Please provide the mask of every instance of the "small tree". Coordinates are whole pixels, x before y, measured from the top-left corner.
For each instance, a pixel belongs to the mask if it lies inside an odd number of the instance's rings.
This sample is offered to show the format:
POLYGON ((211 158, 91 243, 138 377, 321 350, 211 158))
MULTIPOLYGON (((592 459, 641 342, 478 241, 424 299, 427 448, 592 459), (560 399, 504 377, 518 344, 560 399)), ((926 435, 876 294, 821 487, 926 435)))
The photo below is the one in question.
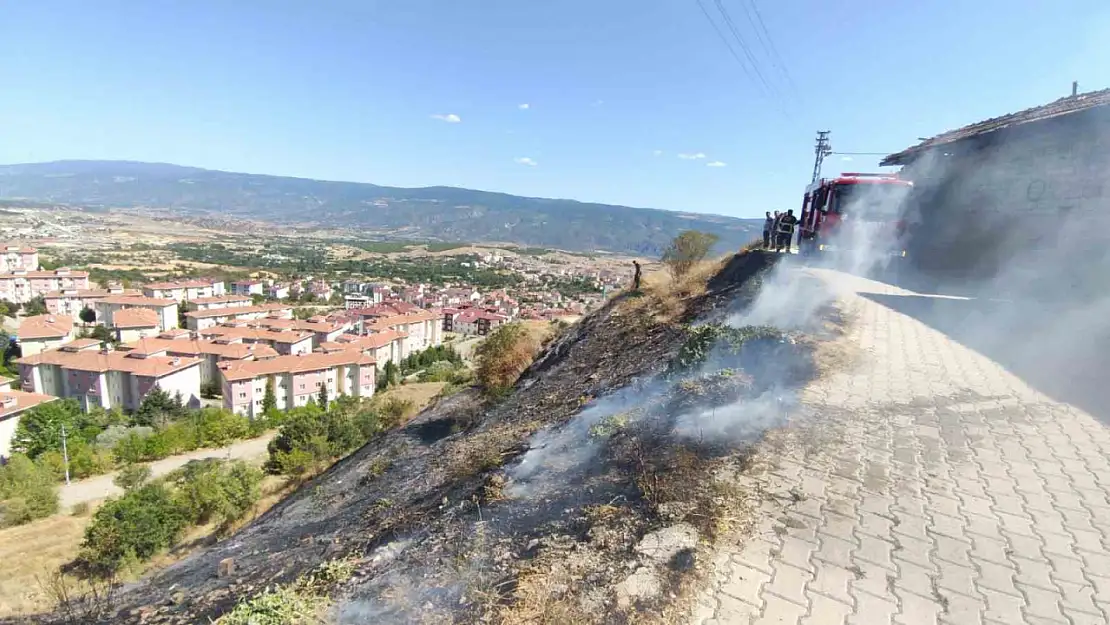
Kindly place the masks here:
POLYGON ((25 314, 29 316, 45 314, 48 312, 45 303, 44 296, 38 296, 29 301, 24 307, 25 314))
POLYGON ((141 487, 148 482, 152 474, 151 469, 146 464, 129 464, 121 468, 113 481, 114 484, 125 491, 130 491, 141 487))
POLYGON ((79 317, 83 322, 87 324, 91 324, 95 323, 97 318, 94 310, 88 307, 84 307, 79 313, 79 317))
POLYGON ((48 468, 38 466, 23 454, 14 454, 5 465, 0 466, 0 527, 25 523, 55 513, 58 508, 58 499, 57 486, 48 468))
POLYGON ((538 340, 520 323, 511 323, 500 326, 492 332, 487 337, 475 350, 477 379, 487 394, 493 396, 502 395, 510 389, 522 373, 531 363, 539 348, 538 340))
POLYGON ((326 410, 329 404, 327 384, 322 381, 319 388, 317 402, 318 406, 323 410, 326 410))
POLYGON ((273 381, 273 378, 268 378, 265 389, 265 393, 262 402, 262 413, 267 416, 276 410, 277 404, 273 381))
POLYGON ((80 409, 75 399, 53 401, 35 406, 21 416, 12 441, 13 450, 26 454, 31 460, 45 452, 53 450, 61 450, 61 431, 64 426, 69 436, 75 436, 80 409))
POLYGON ((662 256, 662 260, 676 279, 684 276, 699 262, 705 259, 712 247, 717 241, 719 237, 714 234, 690 230, 681 233, 675 237, 662 256))

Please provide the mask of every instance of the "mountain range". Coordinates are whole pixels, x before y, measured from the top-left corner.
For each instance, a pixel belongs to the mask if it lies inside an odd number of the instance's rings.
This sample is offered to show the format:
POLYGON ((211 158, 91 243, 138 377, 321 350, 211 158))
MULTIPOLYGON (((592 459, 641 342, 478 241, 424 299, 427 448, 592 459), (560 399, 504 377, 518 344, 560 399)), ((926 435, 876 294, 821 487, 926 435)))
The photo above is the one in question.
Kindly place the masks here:
POLYGON ((73 161, 0 165, 0 198, 95 208, 121 207, 170 209, 189 215, 216 214, 288 224, 315 224, 325 227, 356 228, 388 238, 476 242, 493 241, 585 251, 602 250, 657 256, 677 233, 690 229, 717 233, 721 249, 737 249, 757 236, 762 220, 555 199, 536 198, 453 187, 396 188, 370 184, 227 172, 168 164, 125 161, 73 161))

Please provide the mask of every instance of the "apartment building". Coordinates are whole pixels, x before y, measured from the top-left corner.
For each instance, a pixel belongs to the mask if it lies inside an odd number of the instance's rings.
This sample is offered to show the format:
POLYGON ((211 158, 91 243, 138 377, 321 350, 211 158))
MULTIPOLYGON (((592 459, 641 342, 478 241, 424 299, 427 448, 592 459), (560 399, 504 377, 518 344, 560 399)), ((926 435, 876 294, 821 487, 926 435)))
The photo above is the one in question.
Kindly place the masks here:
POLYGON ((201 360, 193 358, 162 356, 116 351, 108 347, 99 347, 97 341, 82 339, 53 350, 17 360, 20 377, 20 388, 27 392, 76 399, 84 411, 94 407, 128 410, 137 409, 142 400, 153 388, 158 387, 172 395, 179 393, 188 405, 199 405, 201 360))
POLYGON ((0 252, 0 273, 5 273, 19 271, 35 271, 39 269, 39 264, 38 253, 35 248, 13 244, 5 244, 0 252))
POLYGON ((8 379, 0 379, 0 464, 11 456, 11 446, 21 415, 35 406, 57 399, 53 396, 10 389, 12 380, 8 379))
POLYGON ((88 272, 74 271, 68 268, 60 268, 51 271, 34 271, 22 270, 0 273, 0 299, 22 304, 26 303, 38 296, 43 296, 50 292, 71 289, 89 289, 88 272))
POLYGON ((225 284, 222 280, 208 279, 187 280, 155 283, 144 285, 142 291, 145 296, 155 298, 172 299, 176 301, 191 301, 196 299, 218 297, 226 293, 225 284))
POLYGON ((261 414, 267 385, 272 384, 278 410, 304 406, 319 395, 321 385, 326 385, 329 401, 342 394, 357 397, 369 397, 374 393, 376 368, 374 358, 365 352, 354 350, 344 350, 330 353, 315 353, 285 356, 264 360, 220 363, 220 370, 223 380, 224 407, 237 413, 253 418, 261 414))
POLYGON ((310 332, 291 329, 282 329, 272 330, 257 326, 249 322, 237 322, 233 321, 226 324, 212 327, 197 331, 198 336, 207 340, 261 344, 270 346, 281 355, 293 355, 306 354, 312 352, 314 335, 310 332))
POLYGON ((340 335, 351 330, 355 324, 348 320, 331 320, 322 316, 316 316, 306 320, 292 319, 280 319, 264 318, 252 323, 262 328, 273 330, 293 330, 304 331, 313 333, 313 349, 317 348, 323 343, 334 341, 340 335))
POLYGON ((200 339, 188 332, 172 331, 149 338, 145 338, 119 346, 120 352, 149 356, 188 357, 201 360, 200 381, 201 385, 213 382, 222 383, 218 367, 221 362, 259 360, 278 357, 279 353, 268 345, 231 340, 210 340, 200 339))
POLYGON ((290 289, 288 285, 276 283, 269 286, 266 291, 267 296, 272 299, 287 299, 290 295, 290 289))
POLYGON ((242 281, 236 281, 231 284, 231 293, 237 295, 263 295, 265 288, 263 282, 259 280, 244 280, 242 281))
POLYGON ((350 334, 340 334, 335 341, 323 343, 319 346, 320 351, 327 353, 339 351, 363 351, 374 357, 378 370, 383 369, 388 361, 399 363, 410 354, 405 352, 405 333, 393 330, 387 330, 379 333, 363 336, 358 336, 350 334))
POLYGON ((486 335, 495 328, 508 321, 506 316, 477 309, 465 309, 458 312, 453 319, 452 327, 454 332, 465 335, 486 335))
POLYGON ((241 306, 191 311, 185 313, 188 329, 192 331, 199 331, 236 320, 256 320, 270 317, 274 318, 293 319, 293 308, 287 305, 277 304, 265 304, 257 306, 241 306))
POLYGON ((149 308, 128 308, 114 312, 112 326, 118 342, 129 342, 156 335, 161 331, 159 315, 156 311, 149 308))
POLYGON ((114 286, 107 289, 77 289, 73 288, 48 292, 43 295, 46 307, 49 312, 56 315, 66 315, 76 320, 79 316, 80 312, 86 308, 95 311, 95 303, 101 299, 112 296, 140 296, 141 291, 133 289, 125 289, 119 286, 114 286))
POLYGON ((24 319, 16 333, 17 339, 23 356, 35 355, 44 351, 58 347, 72 340, 76 335, 77 331, 72 316, 47 314, 28 317, 24 319))
POLYGON ((416 312, 385 317, 378 317, 370 321, 364 322, 363 329, 366 334, 372 334, 392 330, 405 334, 405 355, 442 343, 443 325, 442 312, 434 310, 427 310, 417 309, 416 312))
POLYGON ((252 298, 248 296, 238 295, 221 295, 217 296, 205 297, 193 299, 188 301, 188 310, 211 310, 225 308, 230 308, 251 306, 253 302, 252 298))
POLYGON ((95 310, 97 317, 97 322, 108 327, 115 327, 114 315, 120 311, 133 308, 143 308, 156 312, 158 319, 158 331, 163 331, 179 327, 178 310, 178 300, 156 298, 141 296, 129 296, 121 295, 102 298, 95 302, 95 310))

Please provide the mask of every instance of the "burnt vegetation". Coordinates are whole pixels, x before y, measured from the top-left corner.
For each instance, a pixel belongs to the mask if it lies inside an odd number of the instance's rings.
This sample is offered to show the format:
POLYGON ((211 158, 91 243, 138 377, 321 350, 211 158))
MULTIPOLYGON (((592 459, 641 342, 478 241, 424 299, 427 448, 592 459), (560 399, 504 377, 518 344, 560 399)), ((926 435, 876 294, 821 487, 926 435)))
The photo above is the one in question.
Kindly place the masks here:
POLYGON ((682 611, 683 591, 695 582, 702 551, 733 529, 743 516, 745 495, 729 477, 745 471, 747 451, 783 409, 783 399, 815 374, 809 341, 768 328, 732 328, 722 322, 728 313, 744 308, 758 292, 759 276, 775 263, 776 255, 754 252, 738 254, 713 273, 709 290, 683 297, 679 316, 658 315, 657 306, 673 306, 674 286, 653 287, 641 298, 618 297, 548 343, 506 392, 491 394, 477 387, 442 399, 400 429, 379 436, 316 477, 237 534, 123 591, 108 621, 188 624, 236 612, 226 623, 243 622, 253 599, 295 594, 306 575, 330 562, 345 562, 350 574, 313 588, 314 614, 327 614, 325 622, 440 622, 539 623, 666 622, 682 611), (231 574, 217 575, 229 558, 235 562, 231 574), (175 601, 166 602, 166 587, 176 589, 175 601))

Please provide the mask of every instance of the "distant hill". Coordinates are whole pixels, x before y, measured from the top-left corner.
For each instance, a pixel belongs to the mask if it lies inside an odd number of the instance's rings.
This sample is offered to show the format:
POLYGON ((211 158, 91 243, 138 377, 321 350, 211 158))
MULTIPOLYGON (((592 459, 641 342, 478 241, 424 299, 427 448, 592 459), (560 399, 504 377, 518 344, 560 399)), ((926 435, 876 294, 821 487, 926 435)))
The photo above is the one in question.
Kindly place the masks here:
POLYGON ((400 238, 452 241, 497 241, 574 250, 602 250, 657 255, 679 231, 692 229, 714 232, 721 237, 720 247, 735 249, 756 237, 762 221, 557 199, 532 198, 452 187, 398 188, 368 184, 225 172, 166 164, 122 161, 59 161, 46 163, 0 165, 0 198, 96 207, 146 207, 175 209, 187 213, 217 213, 284 223, 304 223, 361 228, 400 238))

